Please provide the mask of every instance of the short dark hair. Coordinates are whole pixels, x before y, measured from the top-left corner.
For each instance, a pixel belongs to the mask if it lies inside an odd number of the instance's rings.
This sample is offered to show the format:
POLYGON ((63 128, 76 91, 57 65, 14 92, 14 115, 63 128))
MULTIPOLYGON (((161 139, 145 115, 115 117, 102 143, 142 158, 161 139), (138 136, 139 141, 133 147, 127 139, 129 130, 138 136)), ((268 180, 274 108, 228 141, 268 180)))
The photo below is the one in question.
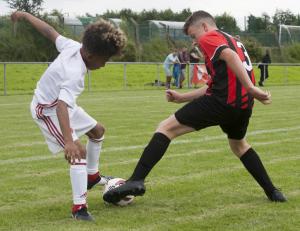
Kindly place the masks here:
POLYGON ((83 48, 89 53, 93 55, 103 56, 108 58, 112 56, 120 54, 122 49, 126 46, 126 37, 121 29, 117 28, 111 23, 102 19, 90 25, 86 28, 82 40, 83 48))
POLYGON ((189 27, 198 21, 202 19, 210 19, 208 20, 212 23, 211 24, 215 25, 215 20, 213 16, 207 12, 205 11, 200 10, 195 12, 190 16, 186 19, 183 29, 185 34, 186 34, 187 36, 189 27))

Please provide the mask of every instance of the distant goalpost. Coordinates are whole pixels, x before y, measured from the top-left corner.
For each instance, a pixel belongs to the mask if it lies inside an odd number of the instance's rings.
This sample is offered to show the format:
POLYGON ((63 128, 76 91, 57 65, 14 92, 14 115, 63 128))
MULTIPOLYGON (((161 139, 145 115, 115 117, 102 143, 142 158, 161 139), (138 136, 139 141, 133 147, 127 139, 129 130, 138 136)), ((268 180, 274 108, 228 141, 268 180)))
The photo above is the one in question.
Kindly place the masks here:
POLYGON ((279 45, 280 47, 286 45, 292 44, 296 42, 300 42, 300 26, 291 25, 287 25, 281 24, 279 26, 279 45))

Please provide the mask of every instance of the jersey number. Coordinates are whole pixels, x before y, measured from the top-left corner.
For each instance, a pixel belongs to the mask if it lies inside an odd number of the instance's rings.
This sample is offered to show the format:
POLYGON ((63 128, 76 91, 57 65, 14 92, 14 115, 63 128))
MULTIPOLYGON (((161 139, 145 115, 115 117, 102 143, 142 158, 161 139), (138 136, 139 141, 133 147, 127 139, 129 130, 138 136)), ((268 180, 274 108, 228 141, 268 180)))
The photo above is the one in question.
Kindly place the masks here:
POLYGON ((244 46, 241 42, 237 41, 237 46, 242 49, 243 52, 245 56, 245 61, 243 61, 243 64, 246 70, 250 72, 253 69, 252 64, 250 60, 249 56, 244 46))

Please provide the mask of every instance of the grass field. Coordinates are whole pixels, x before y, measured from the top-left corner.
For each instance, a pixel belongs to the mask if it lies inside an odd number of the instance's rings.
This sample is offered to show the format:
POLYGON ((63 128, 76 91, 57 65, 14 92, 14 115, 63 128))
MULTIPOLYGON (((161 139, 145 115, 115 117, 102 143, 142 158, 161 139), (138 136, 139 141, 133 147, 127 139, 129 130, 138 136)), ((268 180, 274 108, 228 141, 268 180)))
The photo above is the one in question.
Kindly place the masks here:
MULTIPOLYGON (((137 198, 132 205, 123 208, 103 204, 101 187, 92 190, 89 194, 89 209, 97 221, 93 223, 74 222, 70 217, 71 191, 69 176, 69 168, 62 154, 54 157, 50 154, 38 129, 32 120, 29 111, 30 95, 0 97, 0 176, 1 193, 0 202, 0 230, 57 230, 163 230, 216 230, 229 231, 262 230, 271 231, 300 230, 300 141, 300 106, 300 95, 299 86, 272 86, 273 105, 263 106, 257 102, 248 131, 248 139, 260 155, 276 185, 282 189, 289 199, 288 203, 278 204, 269 202, 262 191, 246 171, 238 159, 231 154, 224 135, 218 127, 209 128, 199 132, 186 135, 175 140, 164 157, 147 178, 147 192, 144 197, 137 198)), ((129 177, 144 147, 147 143, 158 123, 176 110, 180 105, 168 103, 164 100, 164 92, 161 90, 111 91, 84 93, 77 102, 90 114, 106 126, 106 138, 101 158, 101 170, 106 174, 125 178, 129 177)))
MULTIPOLYGON (((148 85, 158 79, 165 82, 164 71, 162 65, 153 64, 149 65, 143 64, 126 64, 126 86, 125 88, 124 73, 124 64, 107 64, 105 68, 91 72, 90 85, 90 91, 117 90, 130 89, 134 90, 141 89, 154 89, 158 88, 148 85)), ((8 95, 29 93, 35 89, 36 83, 47 67, 47 64, 8 64, 6 70, 7 75, 6 86, 8 95)), ((269 69, 270 77, 266 82, 266 86, 285 85, 300 85, 300 66, 270 66, 269 69)), ((0 67, 0 95, 3 95, 4 82, 3 79, 3 63, 0 67)), ((260 72, 258 68, 254 65, 256 80, 259 81, 260 72)), ((88 86, 88 79, 87 77, 85 85, 88 86)))

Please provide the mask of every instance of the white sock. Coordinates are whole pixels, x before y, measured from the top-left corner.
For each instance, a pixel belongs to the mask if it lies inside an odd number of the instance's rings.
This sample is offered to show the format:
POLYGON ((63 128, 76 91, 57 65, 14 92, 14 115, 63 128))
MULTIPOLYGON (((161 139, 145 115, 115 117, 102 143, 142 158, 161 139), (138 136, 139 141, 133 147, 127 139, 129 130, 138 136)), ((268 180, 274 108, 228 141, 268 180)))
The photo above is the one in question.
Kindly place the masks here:
POLYGON ((87 174, 86 161, 85 159, 81 159, 81 161, 77 161, 74 165, 70 165, 70 176, 72 188, 73 198, 73 204, 76 205, 82 204, 86 204, 87 192, 87 174))
POLYGON ((86 148, 87 154, 86 158, 87 160, 87 173, 90 175, 92 175, 98 172, 99 170, 99 162, 100 154, 102 146, 103 140, 104 140, 104 136, 101 137, 103 138, 97 139, 89 139, 87 142, 86 148))

